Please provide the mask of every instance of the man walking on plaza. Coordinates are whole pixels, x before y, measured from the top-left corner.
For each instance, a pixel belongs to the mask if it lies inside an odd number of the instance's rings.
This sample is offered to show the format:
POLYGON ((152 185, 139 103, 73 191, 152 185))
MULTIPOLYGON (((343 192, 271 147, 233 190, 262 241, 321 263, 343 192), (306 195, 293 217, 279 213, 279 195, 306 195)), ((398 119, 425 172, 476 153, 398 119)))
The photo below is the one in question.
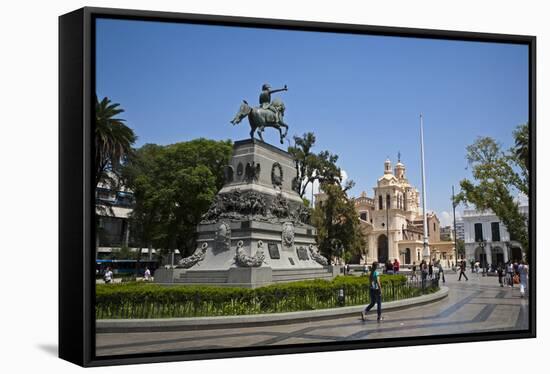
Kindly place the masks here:
POLYGON ((437 264, 439 272, 439 276, 442 280, 443 283, 445 283, 445 278, 443 268, 441 262, 441 260, 439 260, 437 264))
POLYGON ((460 272, 459 276, 458 281, 460 281, 463 275, 465 278, 467 282, 468 280, 468 278, 465 273, 466 265, 465 261, 462 261, 460 265, 460 272))
POLYGON ((375 304, 377 304, 377 320, 379 323, 382 319, 381 314, 381 284, 379 274, 377 270, 378 262, 374 261, 372 265, 371 271, 369 276, 370 286, 370 304, 361 313, 361 317, 364 322, 366 319, 366 314, 372 309, 375 304))
POLYGON ((428 276, 428 266, 425 260, 424 259, 421 263, 420 267, 421 269, 421 274, 422 288, 424 289, 426 285, 426 280, 428 276))
POLYGON ((507 282, 509 287, 513 287, 513 280, 514 270, 512 261, 509 261, 508 265, 506 267, 506 276, 507 282))

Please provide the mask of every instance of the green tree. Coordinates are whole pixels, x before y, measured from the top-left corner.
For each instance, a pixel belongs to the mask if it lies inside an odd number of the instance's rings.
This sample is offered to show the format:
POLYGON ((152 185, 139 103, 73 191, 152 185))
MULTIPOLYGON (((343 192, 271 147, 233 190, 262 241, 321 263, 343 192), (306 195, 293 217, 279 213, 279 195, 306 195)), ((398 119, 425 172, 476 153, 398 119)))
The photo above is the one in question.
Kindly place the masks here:
POLYGON ((465 257, 465 245, 464 240, 460 239, 457 239, 457 250, 459 258, 461 256, 465 257))
POLYGON ((351 256, 360 254, 362 249, 365 245, 365 241, 362 234, 359 220, 353 200, 348 198, 346 191, 337 183, 322 183, 321 188, 325 195, 323 200, 319 202, 313 210, 312 219, 313 223, 317 229, 317 243, 321 252, 325 257, 330 258, 333 256, 351 256))
POLYGON ((490 137, 481 137, 473 144, 467 147, 467 159, 471 167, 474 181, 465 179, 460 182, 461 191, 455 198, 456 203, 460 202, 473 204, 477 210, 492 210, 508 229, 511 239, 519 242, 527 252, 529 245, 526 218, 519 210, 519 204, 514 198, 514 194, 518 191, 528 195, 529 191, 529 183, 528 160, 529 152, 526 125, 520 125, 514 133, 516 147, 504 152, 498 143, 490 137))
POLYGON ((124 112, 119 103, 112 103, 110 99, 105 96, 100 103, 96 95, 95 112, 95 180, 96 186, 103 181, 109 180, 108 171, 116 172, 121 163, 132 151, 132 146, 135 142, 137 138, 132 129, 124 124, 125 119, 117 118, 119 114, 124 112))
POLYGON ((223 171, 230 159, 232 152, 232 145, 230 141, 216 141, 204 139, 188 141, 165 146, 147 144, 137 150, 130 157, 124 168, 123 175, 127 185, 135 194, 135 206, 130 218, 130 225, 135 235, 146 245, 151 245, 166 253, 178 248, 183 255, 188 255, 194 251, 196 238, 196 227, 224 182, 223 171))
POLYGON ((338 156, 326 151, 322 151, 316 154, 311 151, 315 144, 316 138, 312 132, 307 132, 302 137, 294 136, 295 145, 288 148, 288 152, 293 156, 297 166, 297 184, 296 188, 301 198, 304 197, 307 186, 317 181, 320 183, 342 183, 341 169, 336 164, 338 156))

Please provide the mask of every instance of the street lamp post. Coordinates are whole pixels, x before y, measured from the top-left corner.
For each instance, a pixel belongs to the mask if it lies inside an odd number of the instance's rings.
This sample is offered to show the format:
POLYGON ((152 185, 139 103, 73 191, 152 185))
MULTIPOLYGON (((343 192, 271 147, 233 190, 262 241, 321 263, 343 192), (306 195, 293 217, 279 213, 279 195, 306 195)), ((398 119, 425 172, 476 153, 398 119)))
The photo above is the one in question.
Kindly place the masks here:
POLYGON ((510 245, 510 241, 505 241, 505 243, 507 251, 507 256, 509 263, 511 260, 510 245))
POLYGON ((487 242, 483 239, 480 239, 478 242, 479 247, 481 248, 483 257, 482 258, 483 260, 481 265, 482 267, 482 276, 485 276, 486 260, 487 262, 486 255, 484 250, 486 243, 487 242))

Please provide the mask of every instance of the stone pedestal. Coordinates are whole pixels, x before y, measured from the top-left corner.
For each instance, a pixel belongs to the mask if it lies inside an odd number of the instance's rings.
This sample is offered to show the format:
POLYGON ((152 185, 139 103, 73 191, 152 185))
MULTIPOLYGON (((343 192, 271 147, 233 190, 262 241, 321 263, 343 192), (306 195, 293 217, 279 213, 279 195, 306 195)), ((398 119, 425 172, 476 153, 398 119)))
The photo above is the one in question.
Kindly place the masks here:
POLYGON ((254 287, 271 283, 318 278, 330 279, 335 276, 326 259, 319 255, 315 242, 316 229, 309 224, 309 212, 296 190, 296 165, 290 154, 269 144, 256 140, 235 141, 232 161, 225 169, 225 183, 197 228, 198 237, 196 253, 180 261, 179 266, 186 271, 172 277, 174 283, 214 284, 218 285, 254 287))

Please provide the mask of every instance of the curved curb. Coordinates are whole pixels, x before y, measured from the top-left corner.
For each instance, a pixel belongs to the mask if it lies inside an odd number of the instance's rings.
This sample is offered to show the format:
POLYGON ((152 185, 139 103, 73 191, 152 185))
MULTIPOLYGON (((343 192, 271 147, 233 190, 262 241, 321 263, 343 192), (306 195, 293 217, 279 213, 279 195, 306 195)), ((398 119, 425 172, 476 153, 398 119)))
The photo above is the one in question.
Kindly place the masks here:
MULTIPOLYGON (((364 304, 346 307, 305 311, 265 314, 233 316, 199 317, 160 319, 112 319, 96 320, 96 333, 154 332, 169 331, 200 330, 230 328, 240 328, 279 324, 287 324, 339 318, 360 313, 365 308, 364 304)), ((383 311, 396 310, 418 306, 440 300, 448 296, 449 287, 441 287, 438 292, 413 298, 383 303, 383 311)))

